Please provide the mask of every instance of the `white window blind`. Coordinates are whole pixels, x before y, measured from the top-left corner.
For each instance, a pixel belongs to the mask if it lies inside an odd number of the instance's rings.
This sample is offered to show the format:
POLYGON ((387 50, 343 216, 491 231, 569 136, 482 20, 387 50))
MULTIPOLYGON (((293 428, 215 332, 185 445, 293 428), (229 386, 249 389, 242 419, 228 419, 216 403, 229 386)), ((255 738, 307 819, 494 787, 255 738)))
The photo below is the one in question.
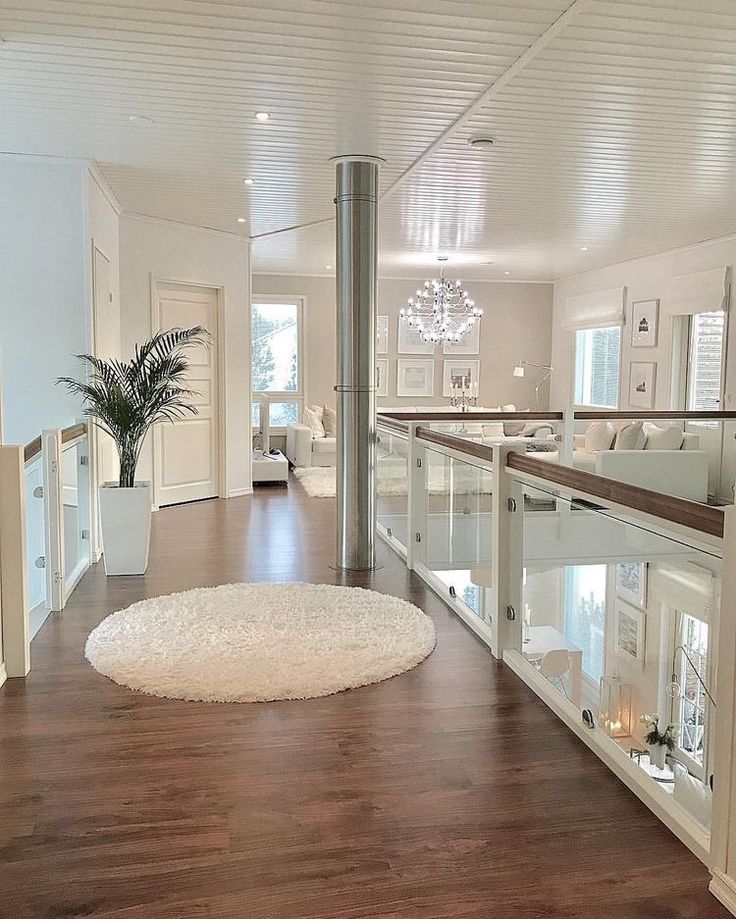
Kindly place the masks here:
POLYGON ((619 325, 623 324, 625 316, 625 288, 613 288, 567 298, 565 305, 565 314, 563 318, 563 328, 571 330, 619 325))
POLYGON ((621 329, 618 325, 611 327, 577 330, 575 344, 575 371, 574 400, 576 405, 617 408, 619 400, 621 329))
POLYGON ((718 411, 721 407, 723 344, 725 321, 725 313, 721 311, 693 314, 690 320, 690 333, 688 363, 687 394, 687 409, 691 411, 718 411))
POLYGON ((693 315, 701 313, 722 311, 726 309, 729 283, 729 269, 722 267, 668 278, 663 312, 670 315, 693 315))

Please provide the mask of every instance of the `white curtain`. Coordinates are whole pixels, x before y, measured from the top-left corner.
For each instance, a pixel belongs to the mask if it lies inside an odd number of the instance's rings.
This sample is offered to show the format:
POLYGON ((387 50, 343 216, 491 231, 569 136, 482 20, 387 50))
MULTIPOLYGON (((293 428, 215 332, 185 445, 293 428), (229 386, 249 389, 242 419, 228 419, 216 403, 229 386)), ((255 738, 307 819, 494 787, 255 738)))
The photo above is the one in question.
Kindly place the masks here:
POLYGON ((626 287, 598 291, 567 298, 565 306, 565 314, 563 320, 563 329, 572 330, 623 325, 625 317, 625 303, 626 287))
POLYGON ((705 312, 714 312, 727 309, 728 301, 729 276, 730 272, 728 268, 722 267, 668 278, 667 282, 664 312, 669 315, 692 315, 705 312))

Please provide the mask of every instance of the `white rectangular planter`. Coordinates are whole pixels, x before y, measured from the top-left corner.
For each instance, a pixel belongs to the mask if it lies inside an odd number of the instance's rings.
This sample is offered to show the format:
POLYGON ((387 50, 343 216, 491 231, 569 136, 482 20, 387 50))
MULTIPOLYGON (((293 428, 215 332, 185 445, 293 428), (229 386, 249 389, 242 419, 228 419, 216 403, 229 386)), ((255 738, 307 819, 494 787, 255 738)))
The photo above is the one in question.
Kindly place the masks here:
POLYGON ((151 482, 141 482, 130 488, 121 488, 114 483, 106 483, 98 488, 105 571, 107 575, 139 575, 145 573, 148 561, 151 521, 151 482))

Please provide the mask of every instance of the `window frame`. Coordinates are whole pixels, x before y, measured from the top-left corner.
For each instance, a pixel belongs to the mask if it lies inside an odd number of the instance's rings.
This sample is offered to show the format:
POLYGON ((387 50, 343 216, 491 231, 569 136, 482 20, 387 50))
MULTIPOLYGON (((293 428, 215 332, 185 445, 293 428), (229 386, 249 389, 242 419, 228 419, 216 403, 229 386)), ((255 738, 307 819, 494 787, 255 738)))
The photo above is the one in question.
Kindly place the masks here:
MULTIPOLYGON (((684 347, 685 351, 683 392, 685 410, 690 411, 699 409, 691 409, 691 396, 694 383, 694 353, 693 342, 695 316, 704 314, 693 314, 686 317, 686 327, 684 331, 684 347)), ((717 410, 722 410, 724 402, 726 354, 727 342, 727 313, 723 310, 711 312, 719 312, 723 314, 719 383, 719 397, 717 410)), ((718 424, 714 422, 700 422, 710 426, 718 424)))
POLYGON ((572 394, 571 403, 577 409, 595 409, 613 411, 620 409, 621 399, 621 376, 623 341, 623 333, 621 323, 611 322, 599 325, 582 326, 573 330, 572 343, 572 394), (580 402, 577 398, 578 355, 579 351, 578 344, 580 333, 586 333, 604 330, 617 329, 619 334, 617 386, 617 397, 615 405, 603 405, 592 402, 580 402))
MULTIPOLYGON (((713 679, 712 629, 710 624, 687 612, 674 608, 670 608, 671 636, 669 643, 669 658, 673 673, 682 686, 683 674, 689 665, 683 653, 674 651, 680 644, 684 645, 684 631, 686 616, 699 621, 707 627, 707 642, 705 674, 703 678, 707 684, 712 685, 713 679)), ((681 737, 679 733, 675 742, 675 758, 684 765, 693 776, 705 782, 709 771, 712 710, 709 701, 703 691, 702 695, 705 700, 702 745, 703 752, 702 763, 680 744, 681 737)), ((670 700, 670 721, 680 727, 683 703, 683 699, 676 697, 670 700)))
MULTIPOLYGON (((301 421, 306 400, 305 388, 306 374, 306 357, 304 328, 306 308, 306 297, 298 294, 251 294, 249 323, 251 346, 250 379, 251 405, 255 396, 261 397, 262 409, 269 412, 269 430, 271 435, 282 436, 286 433, 286 426, 275 426, 270 424, 270 403, 292 402, 298 404, 297 424, 301 421), (266 304, 294 304, 297 309, 297 389, 293 391, 266 391, 254 390, 252 385, 253 373, 252 355, 253 339, 253 312, 254 306, 261 303, 266 304)), ((252 407, 251 409, 251 430, 254 434, 258 429, 252 426, 252 407)))

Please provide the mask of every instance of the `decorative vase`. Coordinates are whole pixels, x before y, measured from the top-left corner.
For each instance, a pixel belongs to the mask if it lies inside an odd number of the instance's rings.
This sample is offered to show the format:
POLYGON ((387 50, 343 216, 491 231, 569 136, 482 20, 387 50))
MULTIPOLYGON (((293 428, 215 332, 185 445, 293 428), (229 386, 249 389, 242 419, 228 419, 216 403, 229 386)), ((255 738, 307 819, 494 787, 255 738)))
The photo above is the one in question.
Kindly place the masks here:
POLYGON ((664 769, 667 750, 667 746, 662 744, 648 744, 648 750, 650 759, 650 763, 660 769, 664 769))
POLYGON ((99 488, 100 519, 105 569, 107 575, 142 575, 147 569, 151 523, 151 482, 138 482, 131 488, 121 488, 114 483, 107 483, 99 488))

